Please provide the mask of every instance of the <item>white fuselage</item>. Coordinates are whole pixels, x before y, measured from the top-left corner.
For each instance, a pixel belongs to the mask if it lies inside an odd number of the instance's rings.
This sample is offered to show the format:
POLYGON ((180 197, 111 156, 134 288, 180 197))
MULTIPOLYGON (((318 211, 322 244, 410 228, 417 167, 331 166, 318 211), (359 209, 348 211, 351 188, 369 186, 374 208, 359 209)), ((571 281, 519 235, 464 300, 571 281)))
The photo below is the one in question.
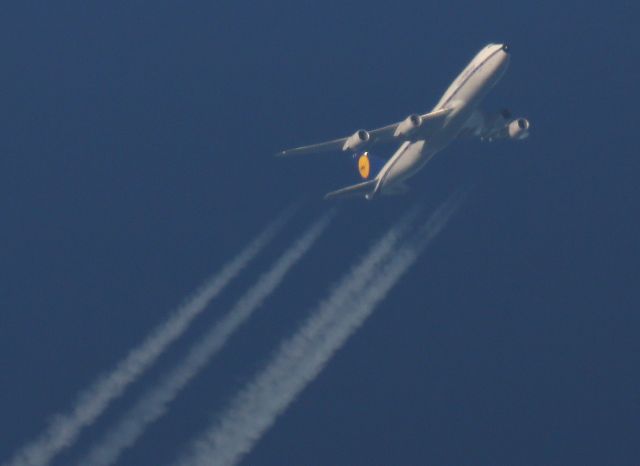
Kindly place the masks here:
POLYGON ((402 185, 403 181, 415 174, 438 152, 455 140, 473 113, 493 86, 498 82, 505 72, 509 62, 508 47, 502 44, 489 44, 478 53, 458 76, 448 88, 433 110, 452 109, 444 121, 441 127, 426 134, 417 133, 411 141, 405 141, 379 172, 377 178, 378 182, 372 195, 391 193, 398 189, 402 185))

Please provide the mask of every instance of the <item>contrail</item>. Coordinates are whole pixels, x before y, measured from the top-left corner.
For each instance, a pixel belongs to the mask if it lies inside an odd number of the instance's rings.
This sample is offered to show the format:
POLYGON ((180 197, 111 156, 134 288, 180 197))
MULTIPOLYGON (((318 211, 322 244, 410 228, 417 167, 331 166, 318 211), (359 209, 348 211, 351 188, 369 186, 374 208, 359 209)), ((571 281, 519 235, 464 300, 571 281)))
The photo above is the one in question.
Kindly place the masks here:
POLYGON ((114 399, 120 396, 128 386, 139 378, 177 338, 183 334, 190 324, 225 287, 233 279, 244 269, 284 226, 298 207, 294 206, 284 212, 218 273, 209 278, 195 294, 150 333, 142 343, 130 351, 126 357, 118 363, 112 371, 101 375, 91 386, 79 394, 69 412, 55 415, 49 425, 41 435, 20 449, 4 466, 35 466, 48 464, 61 450, 74 444, 83 428, 94 423, 114 399))
MULTIPOLYGON (((284 342, 269 364, 236 397, 221 416, 193 445, 191 451, 176 464, 185 465, 235 465, 247 454, 307 385, 318 375, 332 357, 367 318, 403 275, 417 259, 422 251, 444 227, 457 208, 460 201, 454 198, 446 203, 436 212, 410 241, 392 254, 384 255, 389 259, 383 267, 378 267, 369 279, 361 280, 357 286, 349 286, 355 275, 351 273, 332 294, 293 336, 284 342), (351 288, 345 300, 335 298, 346 286, 351 288)), ((378 250, 374 247, 363 263, 378 250)))
POLYGON ((132 445, 143 433, 146 427, 164 414, 168 405, 179 393, 203 368, 224 345, 229 338, 252 314, 276 288, 283 280, 286 274, 304 255, 308 251, 328 225, 333 215, 329 213, 313 224, 298 241, 285 252, 268 271, 261 276, 253 287, 242 297, 222 320, 216 323, 207 333, 189 352, 186 358, 153 388, 141 397, 137 403, 108 433, 100 443, 94 446, 78 464, 82 465, 103 466, 113 464, 124 450, 132 445))

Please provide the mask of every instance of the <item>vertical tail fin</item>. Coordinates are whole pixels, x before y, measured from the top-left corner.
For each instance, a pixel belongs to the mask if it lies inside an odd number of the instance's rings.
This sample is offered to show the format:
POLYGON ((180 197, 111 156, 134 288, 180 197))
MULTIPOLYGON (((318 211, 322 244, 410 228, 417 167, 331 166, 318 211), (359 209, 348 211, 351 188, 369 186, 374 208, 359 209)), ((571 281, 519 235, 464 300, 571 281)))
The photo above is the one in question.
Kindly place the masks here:
POLYGON ((368 151, 360 154, 356 153, 353 155, 353 159, 360 177, 363 180, 371 180, 375 178, 385 164, 385 160, 368 153, 368 151))

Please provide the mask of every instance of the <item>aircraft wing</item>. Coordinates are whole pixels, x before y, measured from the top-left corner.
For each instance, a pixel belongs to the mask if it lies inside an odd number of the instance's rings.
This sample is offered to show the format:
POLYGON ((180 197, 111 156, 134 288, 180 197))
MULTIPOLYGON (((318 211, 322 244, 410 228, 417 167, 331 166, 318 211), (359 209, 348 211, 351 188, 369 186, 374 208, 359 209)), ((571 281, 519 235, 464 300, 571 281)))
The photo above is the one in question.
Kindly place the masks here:
POLYGON ((325 152, 337 151, 341 150, 347 139, 348 138, 341 138, 321 143, 285 150, 275 154, 279 157, 303 155, 325 152))
POLYGON ((530 124, 526 118, 512 118, 511 111, 504 109, 497 113, 486 113, 480 110, 475 110, 466 123, 460 135, 462 137, 478 137, 480 140, 489 142, 500 139, 513 139, 518 140, 528 138, 530 124))
POLYGON ((505 109, 495 113, 488 113, 481 110, 475 110, 466 123, 464 129, 459 136, 478 137, 482 140, 491 140, 509 121, 511 114, 509 110, 505 109))
MULTIPOLYGON (((360 130, 350 136, 316 144, 285 150, 275 155, 282 157, 288 156, 305 155, 315 153, 335 151, 344 151, 349 150, 347 143, 350 139, 359 137, 362 139, 368 138, 364 144, 368 147, 374 144, 395 141, 393 140, 402 141, 404 137, 395 135, 397 128, 404 122, 399 122, 369 131, 360 130)), ((446 116, 451 112, 452 108, 444 108, 421 115, 422 123, 418 129, 420 133, 427 132, 436 128, 442 125, 446 116)))

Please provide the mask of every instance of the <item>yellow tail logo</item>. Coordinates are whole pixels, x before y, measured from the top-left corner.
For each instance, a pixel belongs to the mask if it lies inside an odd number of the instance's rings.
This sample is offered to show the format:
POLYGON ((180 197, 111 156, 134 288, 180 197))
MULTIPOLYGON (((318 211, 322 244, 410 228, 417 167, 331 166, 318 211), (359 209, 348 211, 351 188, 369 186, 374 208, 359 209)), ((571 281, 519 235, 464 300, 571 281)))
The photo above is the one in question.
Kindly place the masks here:
POLYGON ((368 152, 364 152, 358 159, 358 168, 360 175, 363 179, 367 179, 369 177, 371 170, 371 166, 370 161, 368 156, 368 152))

